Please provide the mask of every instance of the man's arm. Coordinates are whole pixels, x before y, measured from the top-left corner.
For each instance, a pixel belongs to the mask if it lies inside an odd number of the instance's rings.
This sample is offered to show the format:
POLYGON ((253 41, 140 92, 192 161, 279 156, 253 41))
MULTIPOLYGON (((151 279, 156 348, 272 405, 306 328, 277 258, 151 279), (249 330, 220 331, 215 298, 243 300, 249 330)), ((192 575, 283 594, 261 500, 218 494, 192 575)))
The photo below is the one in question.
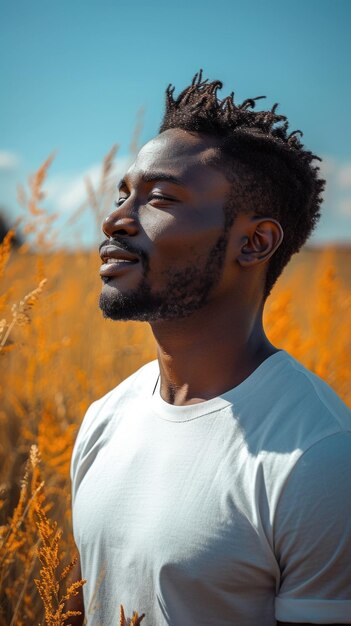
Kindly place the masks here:
POLYGON ((351 590, 350 586, 351 566, 351 508, 350 487, 351 465, 351 434, 347 432, 340 432, 324 438, 309 448, 299 460, 284 487, 276 511, 274 528, 275 532, 275 552, 281 572, 280 586, 275 601, 275 613, 278 626, 307 625, 326 623, 330 626, 344 624, 351 624, 351 590))
MULTIPOLYGON (((64 621, 65 626, 83 626, 84 618, 84 611, 83 592, 82 587, 79 587, 77 591, 77 595, 71 597, 65 604, 64 611, 80 611, 81 615, 76 616, 72 616, 68 618, 64 621)), ((81 568, 79 554, 77 561, 69 574, 67 578, 67 587, 81 580, 81 568)))

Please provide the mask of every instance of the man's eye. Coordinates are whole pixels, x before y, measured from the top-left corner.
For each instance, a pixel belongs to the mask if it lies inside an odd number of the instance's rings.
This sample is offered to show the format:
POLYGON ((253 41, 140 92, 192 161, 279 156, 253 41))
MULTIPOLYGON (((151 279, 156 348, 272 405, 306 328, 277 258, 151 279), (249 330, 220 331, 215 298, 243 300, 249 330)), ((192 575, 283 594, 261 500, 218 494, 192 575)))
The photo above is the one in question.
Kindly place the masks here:
MULTIPOLYGON (((171 198, 170 198, 159 193, 152 193, 148 198, 148 202, 150 202, 153 200, 167 201, 171 201, 171 198)), ((117 208, 121 206, 128 198, 128 196, 124 197, 119 197, 116 201, 115 199, 114 203, 117 208)))
POLYGON ((150 201, 155 199, 158 200, 169 200, 171 199, 161 194, 157 193, 154 193, 150 195, 148 199, 150 201))
POLYGON ((121 197, 119 198, 117 199, 119 200, 115 200, 114 203, 116 207, 117 207, 121 206, 123 202, 128 198, 124 197, 121 197))

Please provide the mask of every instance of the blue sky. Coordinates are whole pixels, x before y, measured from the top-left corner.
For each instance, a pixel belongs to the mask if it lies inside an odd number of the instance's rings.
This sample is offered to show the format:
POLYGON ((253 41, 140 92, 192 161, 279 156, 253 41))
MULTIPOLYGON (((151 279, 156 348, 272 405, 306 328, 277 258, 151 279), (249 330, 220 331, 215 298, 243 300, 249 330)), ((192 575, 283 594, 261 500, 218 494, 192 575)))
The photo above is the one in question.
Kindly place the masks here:
POLYGON ((80 228, 80 240, 87 244, 92 243, 94 230, 87 215, 73 227, 64 223, 85 198, 84 177, 89 173, 94 183, 98 177, 101 160, 113 143, 120 143, 118 170, 122 171, 128 161, 128 148, 139 108, 145 107, 142 143, 156 134, 162 113, 165 87, 171 82, 181 90, 201 66, 210 79, 219 78, 224 82, 223 96, 234 90, 238 101, 250 96, 267 95, 267 107, 278 101, 282 112, 288 116, 292 129, 301 128, 304 132, 304 143, 314 152, 324 157, 323 169, 328 181, 323 218, 313 238, 315 242, 351 240, 351 127, 350 120, 351 92, 350 70, 351 60, 351 2, 347 0, 240 0, 184 0, 170 1, 63 0, 0 0, 0 61, 1 65, 0 140, 0 204, 11 217, 18 214, 15 187, 37 168, 50 152, 57 150, 47 187, 49 193, 47 207, 60 212, 61 242, 71 242, 80 228))

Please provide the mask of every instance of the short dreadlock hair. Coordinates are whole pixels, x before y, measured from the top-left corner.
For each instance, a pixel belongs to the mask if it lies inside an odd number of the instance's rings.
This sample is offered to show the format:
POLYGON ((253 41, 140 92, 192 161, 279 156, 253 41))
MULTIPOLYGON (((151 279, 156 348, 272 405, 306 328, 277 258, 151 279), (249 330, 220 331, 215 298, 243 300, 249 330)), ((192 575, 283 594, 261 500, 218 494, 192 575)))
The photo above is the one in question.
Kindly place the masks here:
POLYGON ((226 225, 229 218, 232 222, 240 211, 254 210, 257 215, 275 218, 281 225, 284 232, 283 241, 270 260, 267 271, 263 298, 268 296, 275 282, 292 255, 298 251, 312 232, 320 217, 320 208, 325 181, 318 176, 319 168, 313 165, 313 160, 322 160, 304 147, 299 138, 303 133, 299 130, 288 133, 288 122, 286 117, 277 113, 277 103, 269 111, 253 111, 256 101, 266 96, 246 99, 239 105, 235 104, 233 92, 222 100, 218 98, 217 92, 224 85, 218 80, 211 82, 202 79, 202 69, 194 77, 192 83, 174 99, 174 87, 170 84, 166 91, 166 108, 159 132, 177 128, 213 137, 217 140, 220 155, 219 165, 223 167, 228 178, 233 181, 233 195, 226 209, 226 225))

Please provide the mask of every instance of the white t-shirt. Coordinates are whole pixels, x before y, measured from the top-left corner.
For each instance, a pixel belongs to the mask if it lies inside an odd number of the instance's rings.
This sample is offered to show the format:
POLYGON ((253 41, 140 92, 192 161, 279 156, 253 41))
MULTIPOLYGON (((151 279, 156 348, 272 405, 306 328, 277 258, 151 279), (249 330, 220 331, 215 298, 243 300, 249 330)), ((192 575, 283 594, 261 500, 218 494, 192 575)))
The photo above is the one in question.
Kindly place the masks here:
POLYGON ((216 398, 190 406, 172 406, 161 399, 158 384, 159 369, 157 361, 149 363, 89 408, 78 434, 72 460, 73 512, 74 535, 80 553, 83 577, 89 580, 83 590, 88 626, 110 626, 119 624, 119 604, 130 617, 133 611, 145 612, 144 626, 274 626, 276 621, 351 624, 351 413, 329 386, 284 351, 279 351, 267 359, 240 385, 216 398))

